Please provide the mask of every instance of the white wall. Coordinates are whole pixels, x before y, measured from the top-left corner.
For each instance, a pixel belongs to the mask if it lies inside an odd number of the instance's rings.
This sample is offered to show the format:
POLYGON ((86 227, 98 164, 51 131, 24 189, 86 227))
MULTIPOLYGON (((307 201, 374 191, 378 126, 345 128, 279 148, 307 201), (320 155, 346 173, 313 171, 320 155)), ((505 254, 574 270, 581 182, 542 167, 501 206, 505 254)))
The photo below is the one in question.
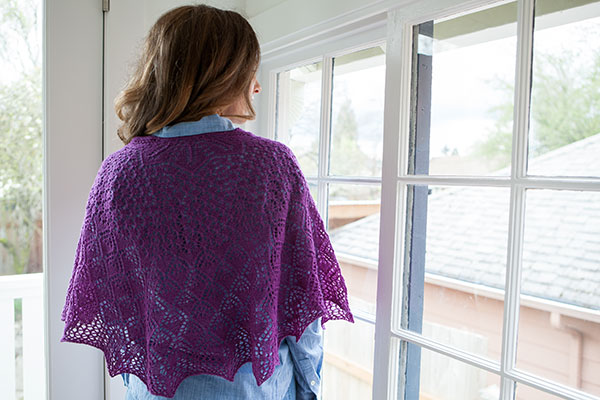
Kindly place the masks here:
POLYGON ((286 0, 247 0, 245 6, 245 15, 248 19, 256 16, 272 8, 285 1, 286 0))
POLYGON ((44 48, 45 66, 45 170, 44 249, 46 280, 47 318, 48 387, 50 400, 74 400, 78 399, 103 400, 102 354, 98 350, 85 346, 60 342, 64 326, 61 320, 61 314, 73 265, 75 250, 83 219, 86 200, 101 160, 102 20, 101 1, 92 0, 53 0, 45 2, 45 44, 44 48))
MULTIPOLYGON (((263 44, 326 21, 360 9, 367 9, 380 3, 390 3, 382 0, 258 0, 248 0, 246 4, 246 10, 252 25, 263 44)), ((397 3, 406 3, 401 0, 397 3)))

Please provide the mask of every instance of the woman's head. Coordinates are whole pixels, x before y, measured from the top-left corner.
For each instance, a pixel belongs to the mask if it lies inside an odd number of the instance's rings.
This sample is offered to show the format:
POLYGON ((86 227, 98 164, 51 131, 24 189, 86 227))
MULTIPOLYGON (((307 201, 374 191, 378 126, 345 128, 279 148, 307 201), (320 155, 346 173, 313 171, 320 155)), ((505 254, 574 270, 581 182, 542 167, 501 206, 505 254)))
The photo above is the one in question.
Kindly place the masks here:
POLYGON ((151 29, 146 39, 145 46, 136 71, 125 89, 116 100, 116 111, 123 124, 117 134, 127 144, 133 137, 151 134, 168 125, 181 122, 198 120, 205 116, 218 113, 239 121, 253 119, 255 115, 251 102, 252 92, 256 91, 255 73, 259 63, 260 49, 256 35, 250 25, 240 14, 203 5, 178 7, 161 16, 151 29), (228 114, 228 111, 243 112, 243 114, 228 114))

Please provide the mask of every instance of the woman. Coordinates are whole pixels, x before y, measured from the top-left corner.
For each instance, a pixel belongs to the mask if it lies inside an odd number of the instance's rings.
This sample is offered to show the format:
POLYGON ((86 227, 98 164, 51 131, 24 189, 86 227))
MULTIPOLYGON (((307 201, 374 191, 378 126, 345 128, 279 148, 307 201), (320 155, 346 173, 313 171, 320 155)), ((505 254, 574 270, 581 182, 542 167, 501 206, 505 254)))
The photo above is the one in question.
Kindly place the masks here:
POLYGON ((200 5, 176 8, 162 16, 150 30, 137 71, 117 101, 116 110, 123 123, 118 133, 126 146, 104 160, 90 193, 63 316, 65 327, 63 340, 91 345, 103 350, 111 377, 121 373, 128 388, 127 399, 250 399, 318 398, 322 357, 320 325, 333 318, 352 321, 344 281, 327 235, 295 157, 285 145, 253 135, 233 126, 255 117, 250 98, 261 89, 255 77, 260 58, 258 39, 247 21, 237 13, 200 5))

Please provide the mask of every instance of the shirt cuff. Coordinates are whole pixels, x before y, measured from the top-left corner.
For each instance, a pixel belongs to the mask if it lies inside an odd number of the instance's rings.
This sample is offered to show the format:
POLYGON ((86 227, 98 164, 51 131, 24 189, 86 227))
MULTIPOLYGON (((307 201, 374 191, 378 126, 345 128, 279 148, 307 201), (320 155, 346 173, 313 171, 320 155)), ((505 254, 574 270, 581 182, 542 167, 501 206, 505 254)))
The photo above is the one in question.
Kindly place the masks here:
POLYGON ((313 361, 309 359, 303 359, 298 362, 300 368, 302 372, 302 377, 297 378, 297 399, 305 400, 315 400, 319 398, 321 379, 315 370, 313 361))

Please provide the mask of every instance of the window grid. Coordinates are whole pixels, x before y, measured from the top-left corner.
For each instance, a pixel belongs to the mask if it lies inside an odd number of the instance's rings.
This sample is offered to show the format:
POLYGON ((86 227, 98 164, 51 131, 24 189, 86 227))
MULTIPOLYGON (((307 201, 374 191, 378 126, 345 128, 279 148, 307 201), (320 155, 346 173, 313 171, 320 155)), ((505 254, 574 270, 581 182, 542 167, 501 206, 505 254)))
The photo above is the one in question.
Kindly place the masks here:
MULTIPOLYGON (((317 185, 318 189, 316 202, 318 210, 324 220, 327 221, 328 215, 328 186, 330 183, 353 184, 366 184, 381 185, 381 178, 371 177, 362 177, 330 176, 329 171, 330 148, 331 136, 331 125, 333 82, 333 70, 334 56, 327 55, 316 61, 322 62, 321 96, 320 125, 318 156, 319 163, 317 176, 307 176, 307 182, 317 185)), ((270 120, 271 127, 269 129, 275 133, 277 129, 277 117, 270 120)), ((373 46, 371 45, 341 53, 335 57, 373 46)), ((278 85, 278 73, 275 73, 271 81, 278 85)), ((270 109, 277 111, 276 100, 270 109)), ((364 321, 373 323, 373 317, 367 318, 364 321)), ((277 95, 277 90, 271 95, 276 99, 277 95)), ((297 64, 302 66, 311 62, 307 62, 297 64)))
POLYGON ((400 265, 399 260, 403 259, 404 247, 396 247, 398 231, 397 226, 404 227, 406 203, 398 200, 404 198, 404 194, 396 186, 399 165, 405 165, 407 157, 406 141, 399 139, 408 137, 408 125, 400 122, 409 120, 410 98, 406 89, 410 87, 411 76, 405 61, 408 51, 412 46, 410 29, 399 12, 389 12, 387 20, 387 30, 386 73, 384 111, 384 132, 382 176, 380 239, 377 291, 377 319, 375 339, 373 399, 397 399, 398 384, 404 384, 405 364, 399 362, 402 344, 393 334, 394 321, 401 313, 403 290, 402 275, 395 266, 400 265))
MULTIPOLYGON (((328 183, 323 178, 327 177, 329 166, 330 134, 331 136, 331 111, 333 78, 333 57, 328 56, 324 56, 322 62, 323 67, 322 70, 321 108, 320 117, 321 123, 320 127, 319 150, 318 181, 318 200, 317 204, 320 213, 323 217, 325 221, 328 221, 328 183)), ((326 229, 328 224, 326 223, 326 229)))
POLYGON ((501 399, 514 399, 516 388, 515 381, 503 375, 513 369, 516 363, 520 287, 522 266, 522 247, 524 231, 525 195, 525 188, 521 185, 514 185, 516 178, 526 177, 528 135, 529 127, 530 93, 532 74, 534 5, 534 0, 520 0, 518 4, 517 21, 517 49, 515 83, 512 154, 511 171, 511 201, 509 214, 508 249, 504 307, 504 318, 502 339, 501 366, 502 377, 500 395, 501 399))
POLYGON ((401 182, 412 185, 420 184, 425 185, 469 186, 502 187, 521 186, 527 189, 542 189, 586 191, 600 191, 599 180, 592 178, 588 179, 584 178, 560 178, 529 176, 519 178, 497 177, 490 176, 486 177, 452 176, 438 176, 432 175, 428 176, 410 175, 406 175, 399 178, 401 182))
MULTIPOLYGON (((333 53, 272 70, 271 77, 284 70, 316 61, 323 61, 318 177, 307 177, 308 181, 318 186, 317 204, 321 215, 327 220, 328 185, 332 183, 381 184, 381 218, 376 321, 370 316, 356 315, 357 319, 376 324, 373 382, 373 399, 403 398, 398 391, 398 383, 402 378, 402 367, 399 362, 400 348, 403 342, 409 342, 500 376, 501 380, 501 400, 514 399, 516 383, 524 384, 566 399, 599 400, 597 397, 537 376, 515 369, 517 329, 520 300, 521 249, 524 223, 525 193, 526 189, 540 189, 600 191, 600 180, 593 178, 570 178, 527 176, 526 171, 527 162, 529 111, 534 15, 534 0, 519 0, 517 30, 517 71, 516 75, 511 177, 423 176, 406 174, 409 132, 412 44, 412 26, 426 21, 458 15, 477 7, 503 3, 497 0, 445 1, 446 9, 439 10, 440 4, 434 0, 425 0, 417 7, 407 7, 387 12, 386 75, 384 113, 384 136, 382 178, 333 177, 328 175, 331 129, 333 57, 369 47, 365 45, 341 52, 333 53), (404 235, 407 185, 427 185, 498 187, 511 188, 511 198, 507 258, 508 262, 504 300, 504 320, 501 357, 499 363, 434 341, 414 332, 401 329, 403 285, 402 270, 404 263, 404 235)), ((274 112, 276 100, 269 100, 269 108, 274 112)), ((269 132, 275 132, 272 117, 269 121, 269 132)))
MULTIPOLYGON (((277 115, 278 109, 277 100, 279 81, 279 73, 300 66, 318 62, 322 62, 319 146, 318 144, 318 169, 317 176, 307 176, 306 181, 317 186, 317 196, 316 200, 317 208, 324 221, 328 222, 329 184, 334 183, 346 184, 381 185, 383 179, 375 177, 361 177, 333 176, 329 175, 330 159, 330 147, 332 131, 332 120, 333 76, 334 58, 363 50, 381 44, 381 40, 360 45, 343 51, 325 55, 318 59, 306 60, 272 72, 270 76, 270 82, 276 89, 270 94, 273 100, 269 108, 275 117, 269 119, 269 131, 275 133, 271 136, 276 138, 277 126, 277 115)), ((376 317, 366 312, 353 312, 355 318, 374 325, 376 317)))
MULTIPOLYGON (((423 176, 407 174, 409 127, 412 49, 412 26, 422 22, 450 15, 475 7, 499 2, 484 1, 463 5, 461 9, 444 10, 436 15, 430 15, 417 21, 400 18, 389 26, 388 42, 402 30, 403 47, 400 51, 403 62, 399 74, 403 83, 400 95, 401 125, 396 132, 400 132, 397 181, 398 196, 394 201, 403 208, 406 201, 407 185, 431 185, 435 184, 489 187, 506 187, 511 189, 509 228, 508 264, 504 300, 504 322, 500 363, 445 345, 408 330, 402 329, 400 320, 405 314, 395 311, 390 315, 393 320, 391 331, 392 336, 501 376, 500 400, 514 399, 516 383, 521 383, 566 399, 597 400, 597 397, 549 380, 515 369, 520 300, 521 262, 524 226, 525 194, 526 189, 588 190, 600 191, 599 179, 589 178, 568 178, 527 176, 527 162, 530 96, 533 50, 534 0, 518 0, 517 42, 517 69, 516 76, 511 177, 423 176)), ((396 298, 400 299, 403 291, 402 271, 407 264, 403 256, 405 243, 404 220, 405 209, 398 209, 400 213, 396 227, 396 273, 394 288, 396 298)), ((395 49, 391 45, 388 51, 388 59, 393 59, 395 49)), ((395 301, 387 308, 391 310, 404 303, 395 301)), ((384 207, 382 194, 382 229, 385 222, 384 207)), ((390 185, 384 174, 383 187, 390 185)), ((376 366, 381 361, 376 350, 376 366)), ((380 268, 380 279, 386 279, 380 268)), ((402 393, 398 393, 398 398, 404 398, 402 393)), ((394 382, 386 382, 390 387, 394 382)), ((386 92, 386 104, 389 99, 386 92)), ((392 70, 389 64, 387 70, 392 70)))
MULTIPOLYGON (((322 62, 321 91, 320 128, 318 151, 318 175, 315 177, 307 177, 307 183, 317 185, 317 208, 324 221, 328 226, 329 214, 329 185, 333 183, 350 184, 377 185, 381 187, 382 179, 374 177, 361 177, 331 176, 329 172, 330 168, 330 157, 332 130, 333 80, 334 55, 323 55, 321 62, 322 62)), ((353 315, 355 319, 377 326, 376 320, 376 316, 359 310, 353 310, 353 315)), ((376 43, 370 43, 335 55, 338 56, 351 53, 374 46, 376 43)), ((384 397, 387 398, 392 398, 392 392, 384 397)), ((387 367, 385 374, 389 374, 391 370, 387 367)), ((376 376, 376 371, 374 370, 372 375, 376 376)), ((272 109, 277 109, 276 104, 272 109)), ((277 132, 274 128, 272 132, 277 132)), ((391 362, 392 369, 394 364, 391 362)), ((276 80, 278 82, 278 74, 276 80)))

